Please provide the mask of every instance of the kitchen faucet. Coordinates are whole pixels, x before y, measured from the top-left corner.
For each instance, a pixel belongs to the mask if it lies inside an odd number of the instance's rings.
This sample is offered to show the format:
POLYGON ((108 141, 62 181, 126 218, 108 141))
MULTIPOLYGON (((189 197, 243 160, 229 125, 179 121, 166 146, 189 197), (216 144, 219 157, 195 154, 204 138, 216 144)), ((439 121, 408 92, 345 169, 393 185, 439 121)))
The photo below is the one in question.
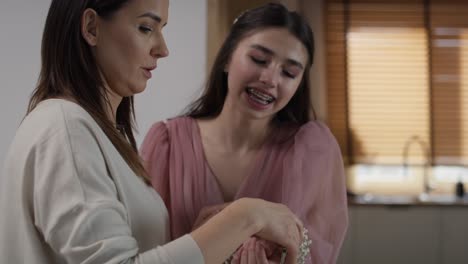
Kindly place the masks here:
POLYGON ((410 147, 413 143, 418 143, 422 150, 425 158, 425 162, 423 165, 423 191, 422 195, 427 196, 432 189, 433 189, 429 183, 429 179, 428 170, 431 165, 431 156, 428 149, 427 145, 419 136, 413 135, 406 142, 404 146, 403 153, 403 164, 404 176, 407 176, 408 166, 408 154, 410 147))

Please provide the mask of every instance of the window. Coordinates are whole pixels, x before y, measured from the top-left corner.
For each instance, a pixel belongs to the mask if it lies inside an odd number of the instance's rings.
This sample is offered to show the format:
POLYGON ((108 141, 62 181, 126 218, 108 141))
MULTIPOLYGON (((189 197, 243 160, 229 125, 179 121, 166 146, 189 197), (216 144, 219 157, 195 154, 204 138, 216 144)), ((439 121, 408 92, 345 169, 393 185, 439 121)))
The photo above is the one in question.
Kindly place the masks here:
POLYGON ((335 135, 342 149, 346 164, 403 164, 405 148, 408 155, 406 162, 412 164, 422 164, 429 162, 435 165, 468 165, 468 2, 459 0, 327 0, 326 14, 327 50, 327 101, 328 124, 335 135))

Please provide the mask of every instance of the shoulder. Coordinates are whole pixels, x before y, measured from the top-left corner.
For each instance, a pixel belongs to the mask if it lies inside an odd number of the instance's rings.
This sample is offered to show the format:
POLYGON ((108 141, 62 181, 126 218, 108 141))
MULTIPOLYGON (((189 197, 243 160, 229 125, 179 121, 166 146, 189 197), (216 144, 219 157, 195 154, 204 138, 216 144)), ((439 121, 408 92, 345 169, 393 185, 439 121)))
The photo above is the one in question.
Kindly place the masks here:
MULTIPOLYGON (((17 132, 10 148, 9 156, 11 161, 9 165, 13 168, 28 167, 34 168, 33 172, 38 178, 45 181, 62 169, 66 172, 71 182, 79 181, 78 176, 83 176, 82 171, 99 168, 105 170, 104 159, 102 152, 111 144, 94 119, 79 105, 65 100, 57 99, 50 99, 42 102, 25 117, 17 132), (47 171, 51 168, 55 171, 47 171), (14 162, 15 158, 19 162, 14 162)), ((61 175, 65 181, 65 175, 61 175)))
POLYGON ((177 117, 169 119, 163 121, 159 121, 153 124, 148 131, 146 137, 150 136, 151 137, 167 137, 176 130, 189 125, 193 124, 194 120, 190 117, 182 116, 181 117, 177 117))
POLYGON ((152 125, 145 136, 140 149, 140 153, 145 160, 152 156, 155 152, 155 149, 159 149, 156 152, 166 152, 170 145, 171 138, 177 137, 178 131, 184 124, 184 123, 188 122, 187 117, 177 117, 171 119, 157 122, 152 125))
POLYGON ((34 110, 29 113, 23 121, 16 134, 11 147, 14 152, 13 156, 22 157, 33 155, 37 162, 47 162, 51 164, 57 164, 58 161, 62 161, 61 166, 65 164, 64 160, 72 161, 76 170, 80 170, 93 164, 104 164, 104 159, 103 152, 113 153, 114 147, 100 127, 86 110, 76 103, 61 99, 48 99, 38 104, 34 110))
POLYGON ((303 139, 310 139, 312 138, 324 140, 330 140, 334 137, 333 136, 330 130, 326 124, 320 121, 310 121, 306 123, 299 127, 295 136, 296 140, 303 139))
POLYGON ((298 128, 296 133, 294 137, 294 143, 295 147, 304 148, 307 150, 314 150, 312 149, 321 150, 334 150, 339 149, 338 145, 334 136, 326 124, 320 121, 309 121, 303 125, 298 128))
POLYGON ((145 139, 147 138, 151 138, 156 137, 154 138, 159 138, 162 136, 167 136, 168 130, 167 125, 167 121, 160 121, 153 124, 152 124, 145 137, 145 139))
POLYGON ((31 140, 40 141, 44 141, 50 138, 54 138, 54 141, 60 140, 61 136, 71 134, 82 134, 84 129, 85 131, 96 133, 100 128, 94 120, 82 107, 75 103, 61 99, 48 99, 38 104, 34 110, 27 115, 19 127, 17 135, 21 137, 28 136, 31 140))
POLYGON ((68 120, 81 120, 86 122, 93 121, 92 117, 88 113, 85 109, 76 103, 67 100, 61 99, 47 99, 38 104, 36 107, 28 116, 36 116, 56 118, 64 118, 68 120))

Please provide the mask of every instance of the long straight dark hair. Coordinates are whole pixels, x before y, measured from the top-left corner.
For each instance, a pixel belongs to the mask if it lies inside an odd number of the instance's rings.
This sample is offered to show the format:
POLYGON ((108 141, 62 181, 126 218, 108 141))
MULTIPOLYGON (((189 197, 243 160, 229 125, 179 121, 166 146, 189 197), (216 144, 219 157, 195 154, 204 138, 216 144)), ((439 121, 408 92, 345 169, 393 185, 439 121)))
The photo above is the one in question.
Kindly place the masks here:
POLYGON ((126 4, 129 0, 53 0, 49 9, 42 38, 41 59, 41 70, 37 86, 32 95, 29 103, 27 113, 31 112, 41 101, 52 98, 65 97, 71 97, 88 112, 101 128, 133 171, 147 182, 148 177, 139 157, 133 132, 135 120, 133 96, 123 98, 116 112, 116 122, 118 130, 106 115, 106 105, 109 101, 106 95, 104 84, 94 57, 89 46, 82 36, 81 31, 81 18, 84 11, 88 8, 92 8, 102 19, 112 19, 112 15, 126 4))
POLYGON ((309 79, 309 71, 313 61, 314 51, 314 44, 313 33, 305 20, 296 12, 289 11, 286 7, 277 3, 270 3, 244 12, 234 22, 228 35, 220 49, 213 64, 205 89, 201 97, 190 104, 185 114, 194 118, 209 118, 218 116, 221 113, 228 90, 227 83, 227 75, 224 70, 239 42, 250 34, 268 28, 285 28, 304 45, 308 53, 308 62, 305 68, 302 80, 296 92, 286 106, 275 115, 273 121, 277 123, 285 123, 301 125, 309 121, 309 110, 312 109, 313 113, 313 119, 315 119, 315 112, 310 102, 309 79))

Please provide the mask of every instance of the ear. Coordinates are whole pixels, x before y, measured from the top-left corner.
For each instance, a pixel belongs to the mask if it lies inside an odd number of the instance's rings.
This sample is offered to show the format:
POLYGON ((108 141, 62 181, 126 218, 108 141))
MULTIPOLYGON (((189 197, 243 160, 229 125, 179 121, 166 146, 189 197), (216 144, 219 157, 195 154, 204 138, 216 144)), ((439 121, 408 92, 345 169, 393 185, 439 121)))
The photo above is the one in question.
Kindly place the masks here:
POLYGON ((91 46, 96 46, 97 44, 98 26, 98 15, 94 9, 88 8, 83 13, 81 21, 81 33, 86 42, 91 46))

